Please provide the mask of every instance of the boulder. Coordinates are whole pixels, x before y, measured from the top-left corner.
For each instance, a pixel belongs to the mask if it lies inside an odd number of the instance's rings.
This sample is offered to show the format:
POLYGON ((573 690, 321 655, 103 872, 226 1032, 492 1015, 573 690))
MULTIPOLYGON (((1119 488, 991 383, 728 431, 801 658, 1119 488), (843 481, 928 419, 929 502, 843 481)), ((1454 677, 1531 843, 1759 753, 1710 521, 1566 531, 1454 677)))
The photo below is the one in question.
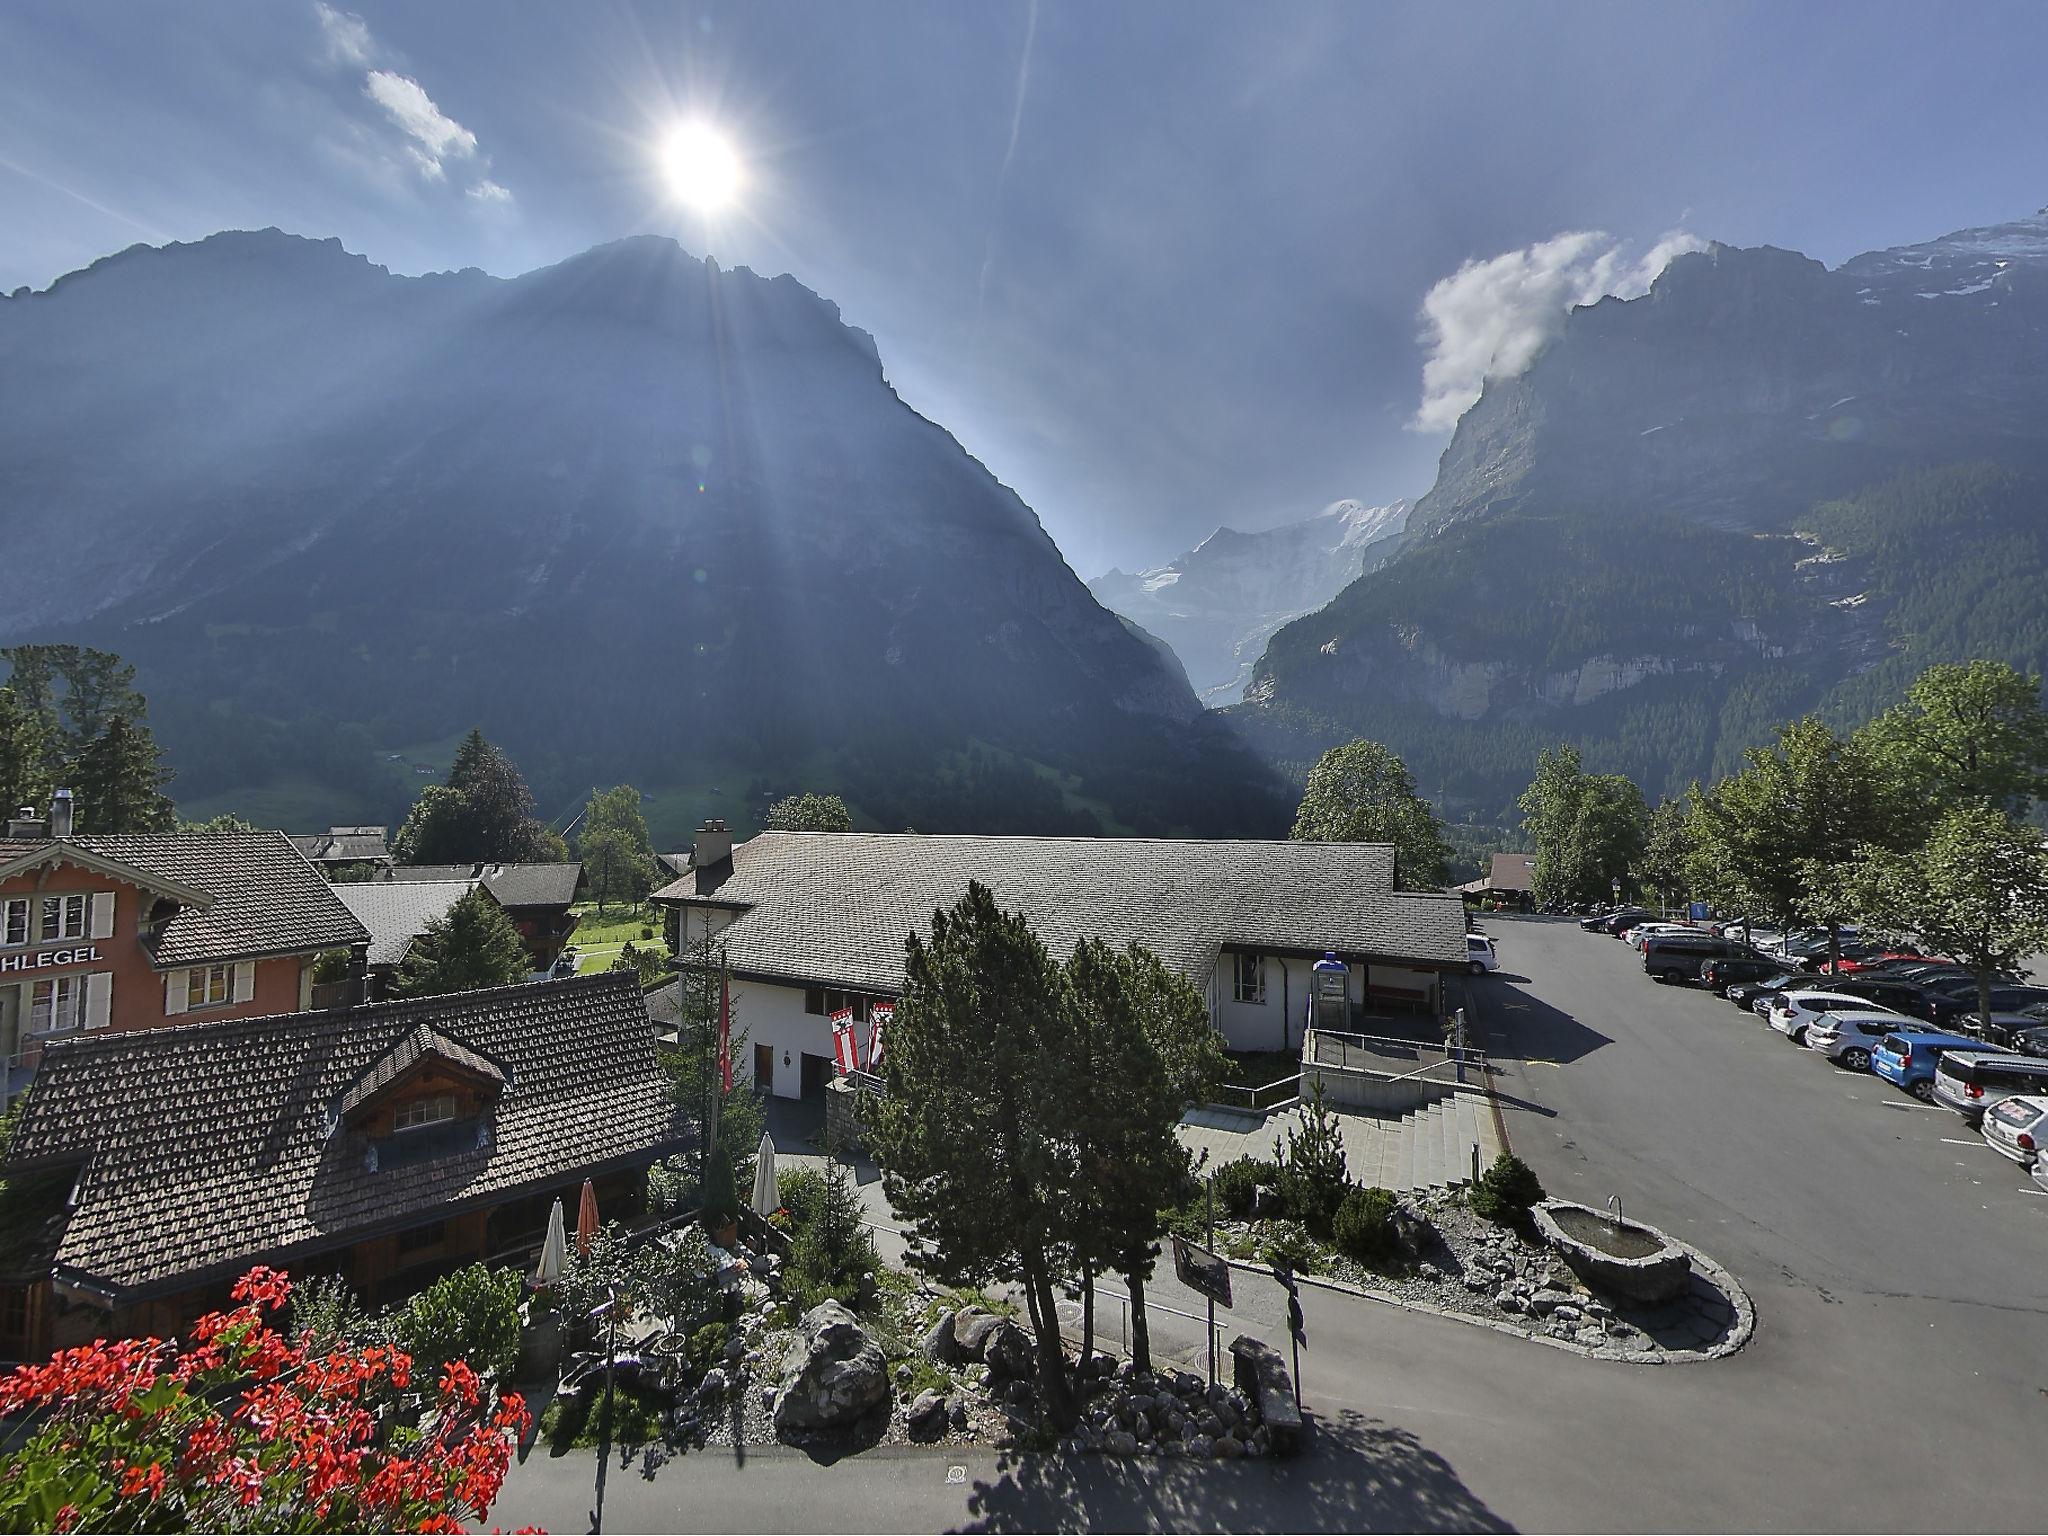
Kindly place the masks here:
POLYGON ((706 1371, 697 1388, 697 1396, 704 1401, 715 1401, 723 1396, 728 1386, 728 1378, 722 1368, 712 1367, 706 1371))
POLYGON ((1230 1344, 1235 1385, 1245 1393, 1255 1407, 1262 1426, 1257 1434, 1267 1436, 1267 1443, 1277 1452, 1298 1445, 1304 1425, 1293 1395, 1293 1385, 1283 1356, 1269 1345, 1248 1335, 1240 1335, 1230 1344))
POLYGON ((842 1304, 829 1300, 806 1312, 799 1325, 798 1337, 782 1361, 782 1382, 774 1406, 774 1425, 779 1434, 843 1429, 889 1402, 890 1384, 883 1351, 842 1304))
POLYGON ((1245 1454, 1245 1445, 1234 1437, 1226 1435, 1216 1438, 1212 1448, 1212 1454, 1219 1459, 1237 1459, 1245 1454))
POLYGON ((1550 1289, 1540 1289, 1528 1297, 1529 1312, 1538 1317, 1548 1317, 1560 1307, 1568 1303, 1569 1299, 1568 1293, 1550 1289))
POLYGON ((955 1393, 948 1396, 946 1400, 947 1421, 954 1431, 966 1431, 970 1421, 967 1399, 961 1394, 955 1393))
POLYGON ((953 1310, 949 1309, 942 1312, 922 1338, 921 1349, 927 1358, 941 1365, 956 1365, 964 1362, 955 1342, 955 1325, 958 1314, 953 1310))
POLYGON ((1012 1320, 1000 1319, 995 1327, 988 1331, 984 1340, 980 1357, 988 1366, 992 1374, 999 1377, 1018 1378, 1031 1375, 1035 1369, 1035 1343, 1030 1333, 1012 1320))
POLYGON ((978 1360, 983 1358, 983 1350, 989 1336, 1005 1319, 983 1308, 970 1306, 954 1314, 953 1327, 954 1345, 963 1360, 978 1360))
POLYGON ((1138 1443, 1136 1436, 1125 1430, 1113 1430, 1104 1435, 1103 1448, 1107 1454, 1123 1456, 1136 1455, 1138 1443))
POLYGON ((932 1389, 920 1394, 906 1412, 905 1423, 908 1433, 915 1439, 934 1439, 943 1434, 949 1422, 948 1399, 932 1389))

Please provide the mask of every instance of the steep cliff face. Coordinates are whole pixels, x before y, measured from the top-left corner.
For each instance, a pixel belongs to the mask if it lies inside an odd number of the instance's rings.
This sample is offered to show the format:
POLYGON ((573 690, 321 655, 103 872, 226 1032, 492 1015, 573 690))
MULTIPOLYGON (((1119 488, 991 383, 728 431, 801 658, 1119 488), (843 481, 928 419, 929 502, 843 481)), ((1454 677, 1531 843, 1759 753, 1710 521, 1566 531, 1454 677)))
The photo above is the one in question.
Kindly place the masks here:
POLYGON ((1406 524, 1411 505, 1405 499, 1377 507, 1346 499, 1311 518, 1248 534, 1224 527, 1177 560, 1130 575, 1114 569, 1088 584, 1098 601, 1166 641, 1181 660, 1196 691, 1211 706, 1237 702, 1269 637, 1285 622, 1319 608, 1372 563, 1406 524))
POLYGON ((916 784, 977 745, 1017 771, 1050 770, 1056 823, 1110 816, 1154 826, 1208 824, 1220 783, 1249 771, 1208 728, 1184 680, 1088 595, 1026 505, 888 387, 873 341, 794 279, 723 271, 660 239, 630 239, 520 277, 397 277, 339 248, 269 232, 122 253, 39 294, 0 300, 0 541, 50 551, 36 577, 0 593, 0 637, 87 634, 135 658, 192 790, 264 783, 290 742, 357 725, 375 746, 437 739, 477 721, 565 788, 631 778, 645 786, 806 772, 873 801, 874 814, 934 827, 959 813, 957 783, 916 784))
MULTIPOLYGON (((1790 251, 1717 247, 1675 259, 1643 298, 1580 308, 1522 376, 1491 381, 1460 423, 1396 556, 1272 638, 1235 720, 1279 760, 1298 763, 1321 744, 1353 734, 1377 735, 1427 760, 1454 800, 1491 813, 1504 806, 1535 747, 1562 736, 1638 773, 1654 793, 1726 763, 1782 713, 1804 707, 1878 707, 1869 677, 1893 678, 1892 658, 1943 659, 1926 612, 1900 600, 1911 580, 1896 530, 1913 520, 2012 530, 2040 512, 2036 479, 2048 465, 2048 214, 1858 258, 1833 271, 1790 251), (1819 504, 1885 489, 1888 535, 1847 551, 1817 534, 1819 504), (1999 508, 1989 522, 1959 510, 1989 495, 1999 508), (2009 473, 1991 493, 1985 465, 2009 473)), ((1959 601, 1979 588, 1938 541, 1913 543, 1919 576, 1954 583, 1959 601)), ((2021 621, 2014 644, 2039 626, 2021 621)))

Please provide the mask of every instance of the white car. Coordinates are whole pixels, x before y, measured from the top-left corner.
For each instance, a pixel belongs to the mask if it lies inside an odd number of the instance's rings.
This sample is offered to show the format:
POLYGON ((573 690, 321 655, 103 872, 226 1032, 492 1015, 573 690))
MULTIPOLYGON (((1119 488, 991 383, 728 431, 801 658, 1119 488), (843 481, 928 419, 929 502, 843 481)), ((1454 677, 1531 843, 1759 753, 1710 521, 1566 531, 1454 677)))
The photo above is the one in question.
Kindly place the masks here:
POLYGON ((1637 951, 1642 951, 1647 938, 1666 935, 1703 933, 1704 929, 1689 923, 1659 923, 1642 923, 1627 932, 1626 941, 1637 951))
POLYGON ((1877 1008, 1866 1001, 1861 1010, 1840 1010, 1821 1014, 1805 1026, 1803 1042, 1807 1049, 1817 1052, 1853 1071, 1869 1070, 1872 1049, 1900 1026, 1902 1015, 1877 1008))
POLYGON ((1979 1128, 1984 1140, 1996 1151, 2024 1167, 2039 1169, 2038 1143, 2048 1136, 2048 1098, 2031 1095, 2007 1097, 1985 1112, 1979 1128))
POLYGON ((1475 933, 1468 933, 1468 971, 1475 976, 1497 970, 1499 963, 1495 941, 1491 936, 1475 933))
POLYGON ((1894 1020, 1907 1017, 1894 1010, 1885 1009, 1865 998, 1820 990, 1773 993, 1765 1017, 1772 1028, 1794 1043, 1803 1043, 1808 1026, 1828 1014, 1839 1012, 1888 1014, 1894 1020))

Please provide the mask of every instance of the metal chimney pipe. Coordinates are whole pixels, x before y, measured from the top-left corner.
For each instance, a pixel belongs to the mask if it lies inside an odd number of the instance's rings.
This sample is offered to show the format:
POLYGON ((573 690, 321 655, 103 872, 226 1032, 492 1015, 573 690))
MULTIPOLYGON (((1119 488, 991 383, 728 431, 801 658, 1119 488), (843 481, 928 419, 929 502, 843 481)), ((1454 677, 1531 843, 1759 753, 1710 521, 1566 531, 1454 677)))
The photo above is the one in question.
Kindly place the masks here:
POLYGON ((67 840, 73 836, 74 818, 73 792, 67 788, 59 788, 53 794, 50 813, 50 837, 67 840))

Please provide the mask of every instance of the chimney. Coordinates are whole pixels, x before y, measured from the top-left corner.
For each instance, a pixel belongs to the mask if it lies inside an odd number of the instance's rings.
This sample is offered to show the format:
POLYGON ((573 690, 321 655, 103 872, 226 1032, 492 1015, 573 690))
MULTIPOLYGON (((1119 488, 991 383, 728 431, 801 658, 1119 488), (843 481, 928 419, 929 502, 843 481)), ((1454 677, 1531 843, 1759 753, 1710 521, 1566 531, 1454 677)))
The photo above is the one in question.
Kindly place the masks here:
POLYGON ((22 806, 7 822, 7 836, 11 838, 41 839, 48 835, 48 824, 33 806, 22 806))
POLYGON ((59 839, 70 839, 73 835, 73 793, 67 788, 59 788, 54 792, 50 808, 49 825, 49 836, 59 839))
POLYGON ((723 819, 714 818, 707 820, 698 828, 692 851, 692 868, 701 870, 731 860, 734 840, 723 819))

